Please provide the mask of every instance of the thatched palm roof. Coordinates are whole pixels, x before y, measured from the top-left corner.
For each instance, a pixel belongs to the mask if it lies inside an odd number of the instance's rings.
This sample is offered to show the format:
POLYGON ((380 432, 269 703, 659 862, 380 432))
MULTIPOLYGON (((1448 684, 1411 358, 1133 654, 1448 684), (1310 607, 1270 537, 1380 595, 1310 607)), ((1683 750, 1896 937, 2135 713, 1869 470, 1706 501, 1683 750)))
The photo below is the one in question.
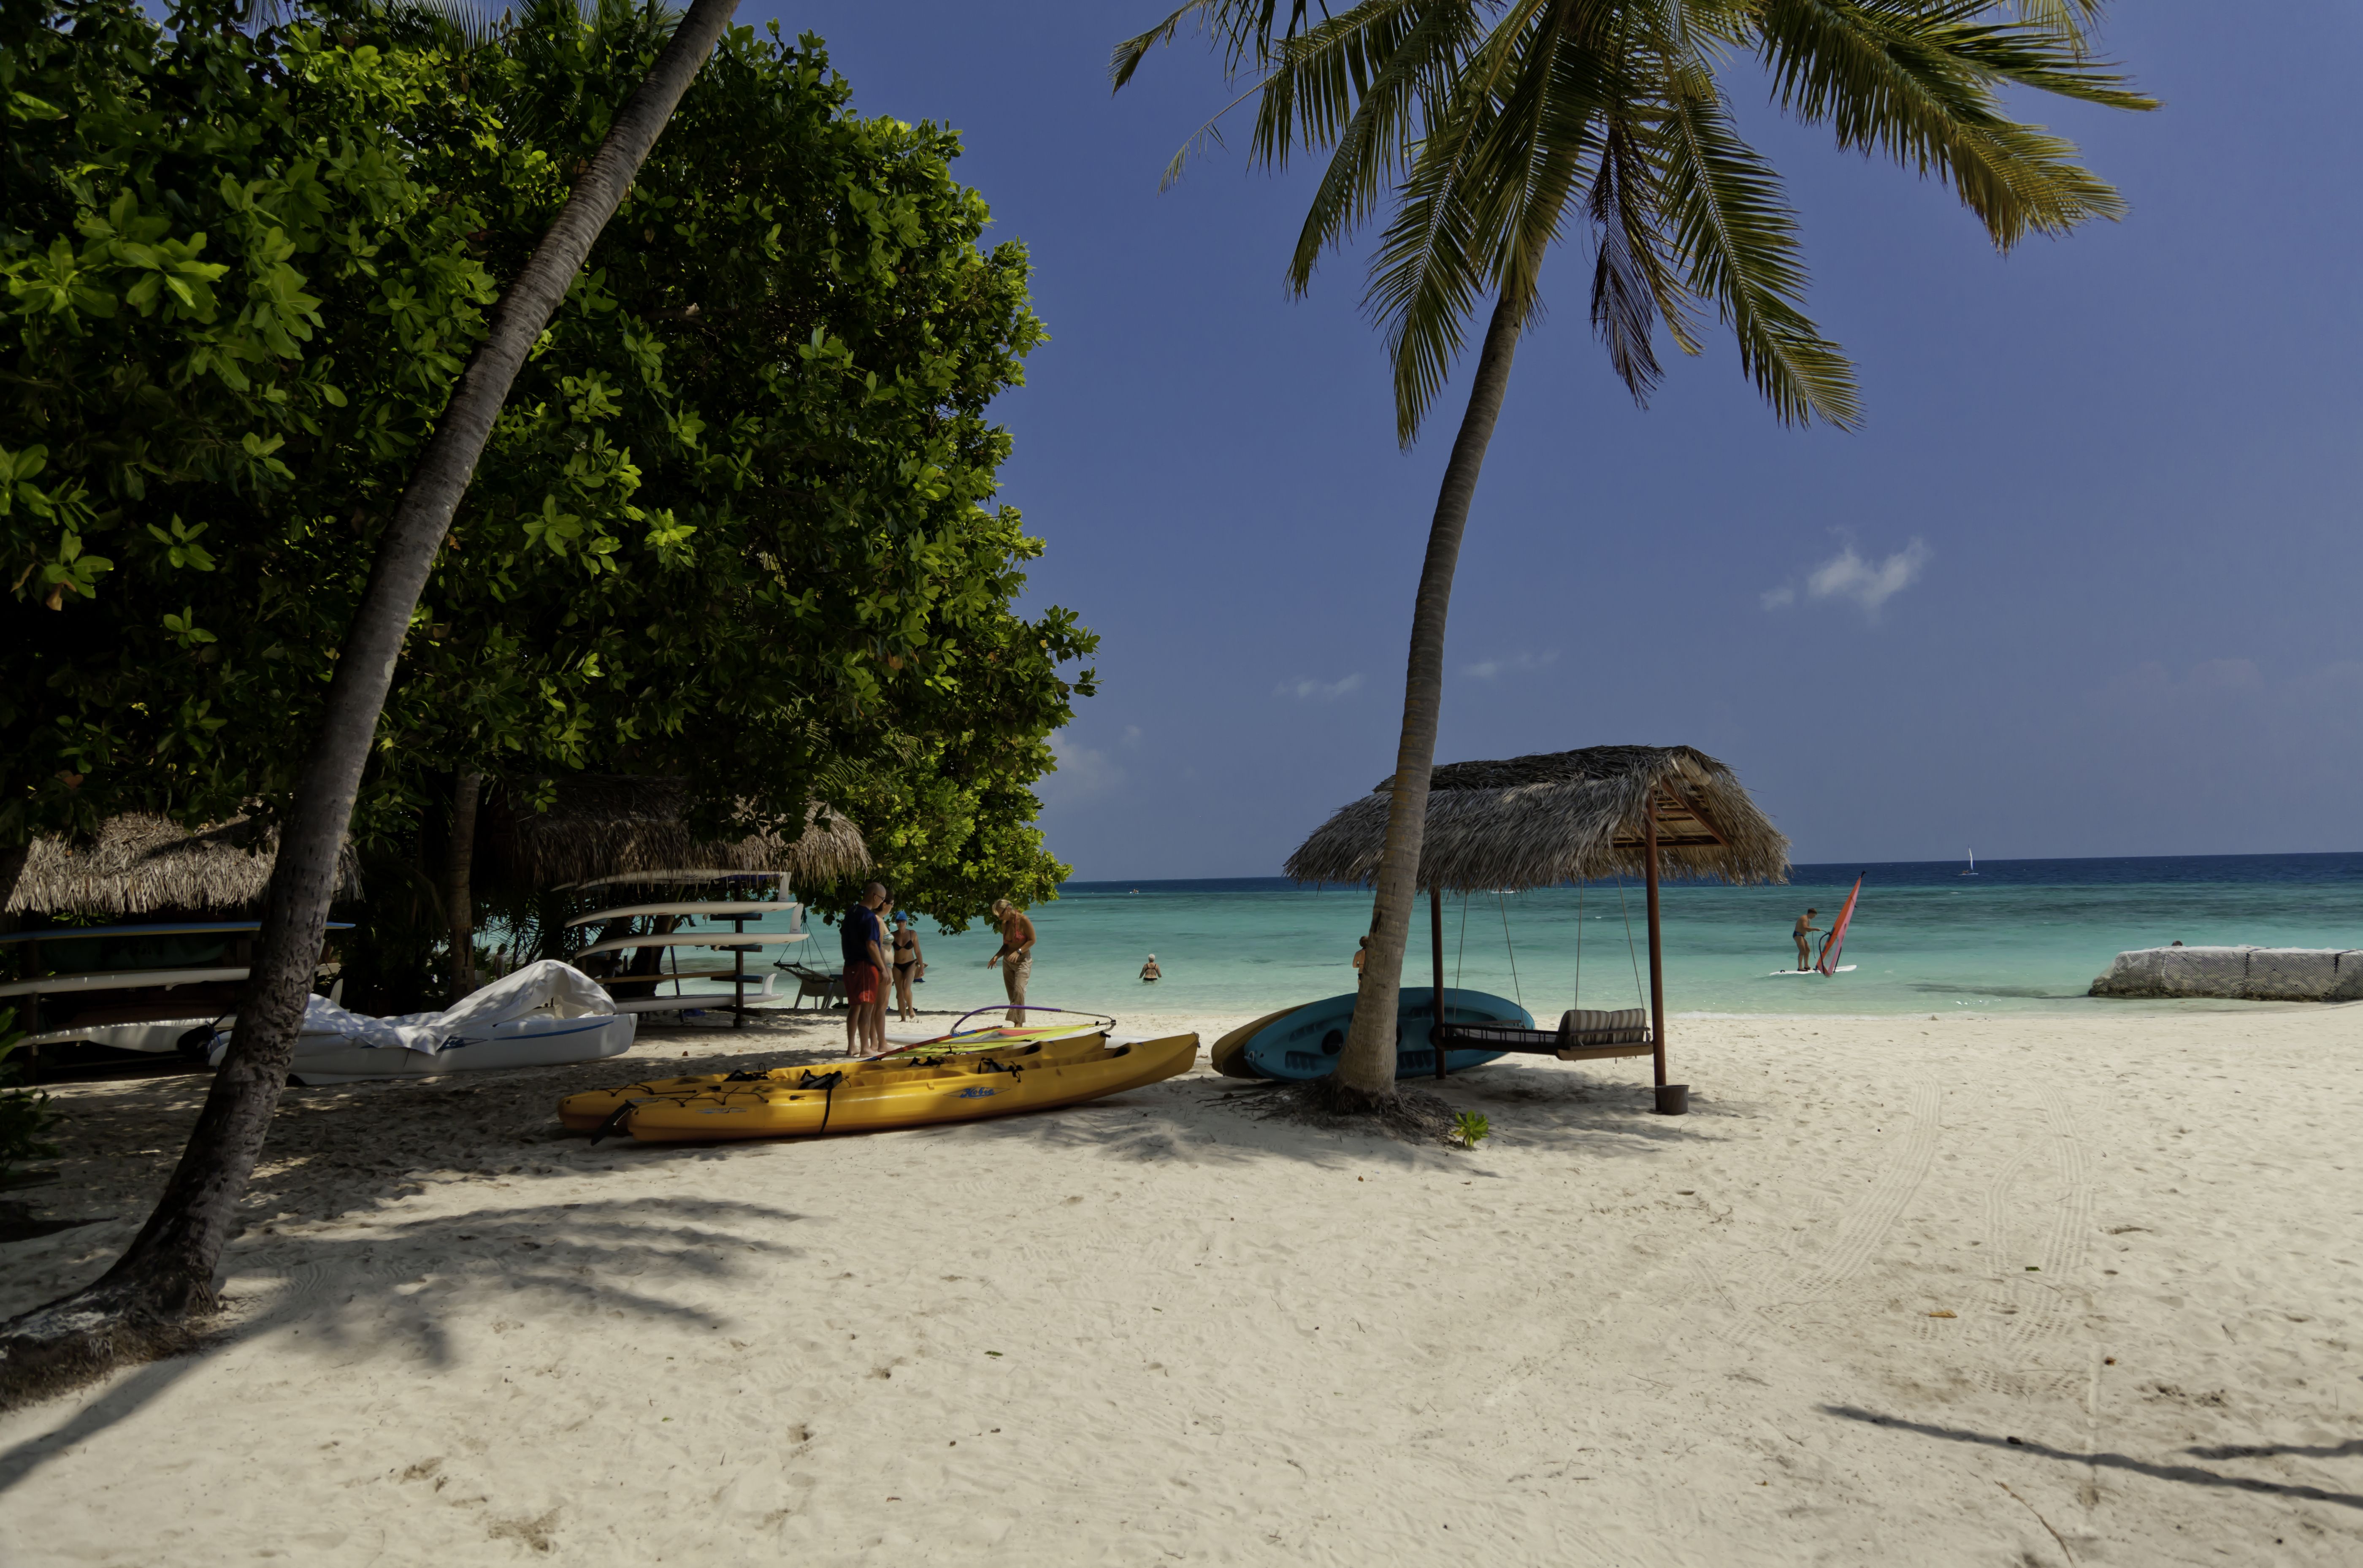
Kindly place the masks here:
MULTIPOLYGON (((1603 746, 1436 768, 1431 779, 1419 885, 1453 891, 1549 885, 1615 875, 1642 875, 1644 806, 1655 803, 1661 877, 1710 877, 1736 883, 1785 882, 1789 845, 1724 763, 1690 747, 1603 746)), ((1366 884, 1373 881, 1381 856, 1392 778, 1339 810, 1290 856, 1285 873, 1301 882, 1366 884)))
POLYGON ((653 876, 684 867, 787 874, 792 880, 830 881, 866 871, 871 862, 863 838, 849 819, 816 802, 807 806, 804 831, 794 840, 776 831, 758 831, 721 840, 699 840, 687 827, 688 794, 681 781, 660 777, 583 775, 562 780, 548 810, 535 810, 530 795, 515 786, 497 790, 487 799, 479 829, 481 850, 490 854, 498 874, 516 887, 551 889, 648 873, 653 876))
MULTIPOLYGON (((164 911, 236 909, 259 903, 264 895, 274 862, 278 828, 243 816, 192 832, 161 817, 132 813, 103 822, 94 843, 76 847, 56 837, 36 840, 6 905, 6 913, 143 915, 164 911)), ((357 860, 349 845, 340 858, 338 898, 360 896, 357 860)))

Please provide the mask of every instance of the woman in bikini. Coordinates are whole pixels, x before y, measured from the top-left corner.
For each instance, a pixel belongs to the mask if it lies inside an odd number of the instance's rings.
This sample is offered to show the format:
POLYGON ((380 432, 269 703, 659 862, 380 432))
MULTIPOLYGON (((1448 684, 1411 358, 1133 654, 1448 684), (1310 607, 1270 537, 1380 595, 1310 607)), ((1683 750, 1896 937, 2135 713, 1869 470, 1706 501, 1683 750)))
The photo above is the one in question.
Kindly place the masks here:
POLYGON ((897 914, 893 917, 892 958, 899 1021, 908 1022, 916 1016, 911 990, 913 984, 925 967, 915 925, 908 915, 897 914))

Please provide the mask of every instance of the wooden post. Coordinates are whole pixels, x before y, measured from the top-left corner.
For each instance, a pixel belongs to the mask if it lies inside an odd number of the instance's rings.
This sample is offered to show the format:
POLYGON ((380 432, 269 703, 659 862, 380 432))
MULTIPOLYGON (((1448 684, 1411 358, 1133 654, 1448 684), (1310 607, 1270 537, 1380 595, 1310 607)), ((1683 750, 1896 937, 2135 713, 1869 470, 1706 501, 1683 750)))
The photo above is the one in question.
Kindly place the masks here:
POLYGON ((1445 1044, 1439 1035, 1446 1021, 1443 944, 1441 924, 1441 887, 1432 885, 1430 891, 1434 983, 1432 1003, 1431 1043, 1435 1052, 1435 1077, 1440 1080, 1448 1076, 1445 1044))
MULTIPOLYGON (((747 1012, 744 986, 745 983, 745 947, 734 947, 734 1029, 743 1029, 747 1012)), ((734 932, 743 935, 746 916, 733 916, 734 932)))
POLYGON ((1662 1087, 1668 1083, 1663 987, 1659 873, 1659 857, 1653 790, 1645 807, 1646 902, 1651 1021, 1656 1085, 1662 1087))

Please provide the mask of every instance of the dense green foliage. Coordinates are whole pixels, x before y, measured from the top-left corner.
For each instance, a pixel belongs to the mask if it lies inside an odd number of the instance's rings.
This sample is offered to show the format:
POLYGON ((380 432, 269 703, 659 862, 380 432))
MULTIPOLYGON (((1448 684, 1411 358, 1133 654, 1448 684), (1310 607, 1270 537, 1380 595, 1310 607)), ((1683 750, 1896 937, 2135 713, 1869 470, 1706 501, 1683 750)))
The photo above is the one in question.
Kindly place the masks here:
MULTIPOLYGON (((572 771, 674 774, 693 781, 701 828, 798 822, 815 794, 852 814, 910 903, 959 922, 1002 893, 1043 896, 1064 871, 1041 851, 1030 794, 1073 690, 1056 669, 1093 644, 1063 609, 1029 621, 1011 609, 1037 544, 992 496, 1008 438, 985 415, 1039 339, 1020 247, 979 248, 986 207, 950 178, 951 133, 857 115, 817 48, 737 29, 701 73, 512 395, 417 614, 355 822, 377 899, 425 907, 449 780, 465 767, 531 787, 572 771)), ((11 119, 0 172, 0 260, 12 311, 0 350, 0 843, 143 806, 194 821, 283 800, 381 527, 497 291, 540 234, 663 35, 649 13, 538 6, 498 38, 471 39, 418 13, 351 9, 248 35, 190 6, 161 31, 117 0, 11 8, 0 63, 11 119)))
POLYGON ((145 806, 201 821, 284 793, 360 582, 372 524, 477 335, 494 285, 471 239, 485 223, 439 176, 512 163, 492 122, 433 57, 336 48, 311 29, 252 38, 191 12, 170 40, 129 5, 71 1, 0 12, 0 84, 9 119, 0 167, 0 264, 11 309, 0 352, 0 566, 12 591, 0 612, 0 837, 7 840, 145 806))

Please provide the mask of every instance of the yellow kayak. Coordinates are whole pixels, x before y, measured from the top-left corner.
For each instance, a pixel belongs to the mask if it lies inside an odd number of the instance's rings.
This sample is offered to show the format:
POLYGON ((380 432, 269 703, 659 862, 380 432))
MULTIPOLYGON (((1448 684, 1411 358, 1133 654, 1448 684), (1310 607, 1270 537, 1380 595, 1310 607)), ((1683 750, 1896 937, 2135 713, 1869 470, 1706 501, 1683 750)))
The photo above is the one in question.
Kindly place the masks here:
POLYGON ((1195 1060, 1199 1039, 1193 1034, 1110 1045, 1101 1034, 988 1051, 931 1055, 914 1052, 829 1069, 791 1068, 741 1075, 663 1080, 568 1096, 560 1106, 560 1118, 571 1129, 628 1133, 640 1141, 712 1141, 875 1130, 967 1120, 1081 1103, 1155 1083, 1186 1071, 1195 1060))
POLYGON ((1105 1032, 1094 1031, 1085 1036, 1010 1044, 995 1052, 948 1043, 940 1050, 915 1050, 819 1067, 793 1067, 653 1079, 613 1088, 580 1092, 560 1100, 560 1121, 571 1130, 596 1130, 627 1103, 732 1092, 744 1088, 801 1088, 834 1072, 844 1074, 885 1069, 903 1071, 971 1062, 975 1055, 992 1054, 998 1063, 1028 1067, 1076 1059, 1098 1060, 1104 1055, 1105 1032))

